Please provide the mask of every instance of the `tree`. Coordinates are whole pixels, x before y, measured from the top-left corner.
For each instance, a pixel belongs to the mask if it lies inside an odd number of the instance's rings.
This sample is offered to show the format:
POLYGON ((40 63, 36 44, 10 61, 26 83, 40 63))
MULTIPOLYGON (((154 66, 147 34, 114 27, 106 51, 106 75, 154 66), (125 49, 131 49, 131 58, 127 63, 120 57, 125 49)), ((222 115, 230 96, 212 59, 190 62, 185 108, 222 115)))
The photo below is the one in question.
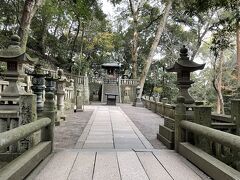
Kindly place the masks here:
POLYGON ((147 75, 154 56, 155 52, 164 29, 166 25, 167 20, 170 10, 172 6, 173 0, 169 0, 165 8, 163 16, 159 22, 155 36, 155 37, 151 46, 150 51, 144 63, 145 63, 143 69, 140 80, 140 88, 141 86, 140 92, 140 96, 142 96, 142 93, 144 85, 146 78, 147 75))
POLYGON ((129 4, 131 13, 133 18, 133 31, 132 46, 131 50, 132 58, 132 78, 135 79, 137 78, 137 66, 138 52, 138 48, 139 30, 138 25, 139 27, 139 12, 143 5, 146 1, 147 0, 138 0, 140 1, 136 3, 134 0, 129 0, 129 4))
POLYGON ((44 1, 45 0, 25 0, 24 7, 22 13, 21 22, 20 20, 20 25, 19 29, 18 34, 19 35, 21 39, 20 46, 24 49, 26 49, 26 47, 28 39, 29 32, 32 19, 34 16, 38 8, 43 5, 44 1))

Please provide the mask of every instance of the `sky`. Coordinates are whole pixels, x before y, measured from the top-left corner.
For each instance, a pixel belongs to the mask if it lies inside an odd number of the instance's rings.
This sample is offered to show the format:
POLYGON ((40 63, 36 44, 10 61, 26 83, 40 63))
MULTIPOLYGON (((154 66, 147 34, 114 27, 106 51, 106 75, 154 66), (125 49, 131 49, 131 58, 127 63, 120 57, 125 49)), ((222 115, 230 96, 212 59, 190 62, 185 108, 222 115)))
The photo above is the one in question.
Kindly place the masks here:
POLYGON ((114 12, 114 8, 113 5, 108 1, 110 0, 101 0, 103 5, 102 9, 104 13, 108 15, 109 17, 113 16, 114 12))

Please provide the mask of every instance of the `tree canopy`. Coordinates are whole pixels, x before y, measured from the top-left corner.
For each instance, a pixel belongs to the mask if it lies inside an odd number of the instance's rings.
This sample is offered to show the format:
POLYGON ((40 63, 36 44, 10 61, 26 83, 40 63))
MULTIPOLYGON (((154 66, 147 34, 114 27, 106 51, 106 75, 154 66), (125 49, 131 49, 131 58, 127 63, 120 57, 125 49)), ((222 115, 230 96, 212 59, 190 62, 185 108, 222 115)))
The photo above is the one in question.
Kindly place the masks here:
POLYGON ((223 111, 223 95, 234 95, 238 94, 240 75, 240 0, 191 0, 187 1, 181 0, 110 0, 114 7, 113 11, 114 15, 110 18, 103 10, 103 1, 97 0, 74 0, 70 1, 64 0, 2 0, 0 8, 0 48, 8 46, 10 34, 19 34, 22 39, 21 45, 33 56, 37 56, 46 67, 55 68, 59 67, 76 74, 92 74, 99 70, 99 64, 113 60, 123 64, 121 74, 127 69, 131 74, 131 78, 141 79, 142 93, 163 97, 167 97, 171 100, 175 98, 177 90, 174 84, 177 76, 165 72, 165 68, 175 62, 179 56, 179 49, 185 44, 189 50, 189 56, 191 60, 207 63, 205 70, 192 75, 196 82, 191 91, 196 100, 203 100, 217 107, 218 112, 223 111))

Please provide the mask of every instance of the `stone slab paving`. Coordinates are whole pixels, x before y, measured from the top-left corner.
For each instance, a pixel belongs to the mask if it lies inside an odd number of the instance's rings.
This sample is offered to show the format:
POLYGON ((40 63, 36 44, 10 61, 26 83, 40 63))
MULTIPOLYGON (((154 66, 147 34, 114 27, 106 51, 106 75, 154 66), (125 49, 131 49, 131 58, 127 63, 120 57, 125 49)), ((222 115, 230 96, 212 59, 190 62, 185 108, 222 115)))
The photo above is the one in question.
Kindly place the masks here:
POLYGON ((155 149, 166 149, 166 145, 165 147, 157 138, 157 134, 159 130, 159 125, 163 125, 164 121, 164 120, 162 117, 155 113, 145 108, 139 107, 133 107, 132 105, 128 104, 119 104, 119 105, 124 112, 131 120, 135 125, 141 132, 151 144, 155 149))
POLYGON ((77 142, 74 149, 60 149, 53 154, 43 168, 35 174, 35 179, 40 180, 92 180, 160 180, 166 180, 170 179, 179 180, 188 180, 208 179, 208 177, 185 159, 174 151, 162 149, 154 149, 149 142, 125 113, 121 109, 120 107, 112 106, 94 106, 94 111, 89 121, 77 142))
POLYGON ((77 149, 98 149, 96 148, 105 149, 149 149, 153 148, 147 140, 132 122, 120 108, 116 106, 97 106, 94 111, 92 116, 88 123, 86 131, 84 130, 75 147, 77 149))
POLYGON ((192 168, 185 163, 180 156, 173 151, 167 150, 150 150, 146 152, 141 151, 123 150, 117 150, 113 149, 112 151, 84 150, 65 150, 61 152, 57 152, 50 160, 48 164, 47 164, 34 179, 41 180, 115 180, 184 180, 194 180, 207 179, 206 176, 199 176, 195 169, 192 168), (166 159, 172 157, 168 160, 166 159))

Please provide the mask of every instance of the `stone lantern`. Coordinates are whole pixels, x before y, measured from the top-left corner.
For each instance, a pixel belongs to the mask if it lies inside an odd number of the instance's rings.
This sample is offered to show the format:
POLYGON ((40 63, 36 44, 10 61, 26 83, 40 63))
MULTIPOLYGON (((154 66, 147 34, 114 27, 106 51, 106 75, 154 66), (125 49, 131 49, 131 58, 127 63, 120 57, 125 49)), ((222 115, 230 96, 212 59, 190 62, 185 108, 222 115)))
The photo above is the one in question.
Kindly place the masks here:
MULTIPOLYGON (((25 50, 20 47, 20 38, 16 35, 11 36, 11 40, 10 44, 7 49, 0 50, 0 61, 6 62, 7 66, 7 70, 4 74, 4 80, 9 82, 9 85, 5 88, 1 94, 0 113, 0 133, 34 121, 37 119, 36 106, 35 107, 36 100, 36 96, 32 94, 26 92, 22 86, 21 88, 21 80, 23 80, 26 75, 24 75, 23 64, 34 64, 35 62, 25 51, 25 50)), ((23 152, 27 149, 31 147, 37 140, 36 136, 31 135, 8 147, 10 153, 23 152)), ((4 153, 7 149, 3 151, 4 153)))
POLYGON ((56 72, 58 73, 58 77, 59 77, 57 81, 57 93, 56 91, 57 97, 57 103, 58 117, 61 119, 65 120, 66 118, 64 111, 64 101, 65 89, 67 80, 66 77, 65 77, 62 69, 60 69, 56 72))
POLYGON ((56 84, 57 78, 54 78, 54 77, 51 72, 52 71, 48 71, 48 74, 46 74, 45 81, 45 86, 46 86, 45 90, 46 94, 48 92, 54 93, 55 95, 56 91, 56 84))
POLYGON ((19 81, 23 79, 24 79, 23 66, 24 63, 28 63, 33 64, 34 60, 26 53, 24 49, 20 48, 20 37, 16 35, 12 35, 11 38, 11 42, 8 48, 6 49, 0 50, 0 61, 8 63, 7 64, 7 70, 4 74, 5 78, 4 80, 9 82, 9 84, 2 93, 1 95, 2 99, 7 99, 10 101, 16 101, 16 99, 18 99, 20 95, 25 94, 26 94, 26 92, 20 85, 19 81))
POLYGON ((180 58, 175 62, 176 63, 172 66, 165 69, 169 72, 177 72, 177 81, 176 83, 179 90, 179 92, 178 96, 183 96, 185 99, 185 104, 192 104, 195 102, 194 100, 189 94, 188 90, 194 82, 195 81, 190 80, 190 73, 198 70, 202 70, 204 68, 205 64, 198 64, 194 62, 189 60, 188 53, 188 51, 184 45, 180 50, 180 58))
POLYGON ((32 84, 33 84, 31 88, 32 89, 34 94, 36 94, 37 98, 37 112, 39 113, 43 111, 43 92, 45 88, 45 81, 44 79, 46 75, 45 74, 42 68, 42 65, 40 64, 36 64, 33 71, 34 72, 28 73, 28 75, 33 76, 32 79, 32 84))
POLYGON ((140 91, 141 89, 140 85, 137 85, 136 90, 136 98, 134 102, 133 101, 133 106, 139 107, 143 107, 143 105, 141 101, 140 95, 140 91))

